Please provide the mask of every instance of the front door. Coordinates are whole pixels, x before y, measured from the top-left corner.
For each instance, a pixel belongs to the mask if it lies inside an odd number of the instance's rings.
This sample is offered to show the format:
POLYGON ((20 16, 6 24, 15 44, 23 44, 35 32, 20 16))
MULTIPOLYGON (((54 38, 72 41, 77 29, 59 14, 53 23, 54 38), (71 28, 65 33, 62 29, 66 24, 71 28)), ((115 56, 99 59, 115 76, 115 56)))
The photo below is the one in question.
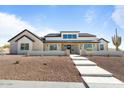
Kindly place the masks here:
POLYGON ((79 54, 79 50, 78 46, 74 45, 64 45, 63 50, 67 50, 66 49, 70 50, 70 53, 73 54, 79 54))
POLYGON ((79 53, 79 49, 78 46, 74 45, 72 45, 71 48, 71 53, 74 54, 78 54, 79 53))
POLYGON ((69 49, 71 54, 71 46, 72 45, 67 45, 67 49, 69 49))

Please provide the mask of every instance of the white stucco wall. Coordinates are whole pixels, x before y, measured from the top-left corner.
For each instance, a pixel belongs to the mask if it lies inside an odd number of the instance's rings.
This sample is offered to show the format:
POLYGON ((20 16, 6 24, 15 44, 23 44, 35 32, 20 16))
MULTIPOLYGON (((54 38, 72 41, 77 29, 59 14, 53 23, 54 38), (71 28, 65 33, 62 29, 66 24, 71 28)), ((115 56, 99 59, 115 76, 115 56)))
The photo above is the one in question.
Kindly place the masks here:
POLYGON ((20 54, 24 54, 28 52, 28 51, 32 51, 32 41, 25 37, 21 38, 18 42, 17 53, 20 54), (22 42, 23 43, 28 43, 29 45, 29 50, 22 50, 20 49, 21 47, 22 42))

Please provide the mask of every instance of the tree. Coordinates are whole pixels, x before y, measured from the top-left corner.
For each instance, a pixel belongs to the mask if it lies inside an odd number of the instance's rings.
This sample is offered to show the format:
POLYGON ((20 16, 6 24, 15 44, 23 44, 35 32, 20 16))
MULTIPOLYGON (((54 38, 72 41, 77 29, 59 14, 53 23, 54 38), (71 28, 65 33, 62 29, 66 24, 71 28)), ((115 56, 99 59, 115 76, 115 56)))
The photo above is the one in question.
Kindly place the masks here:
POLYGON ((122 37, 118 36, 117 29, 116 27, 116 33, 112 38, 113 44, 115 45, 116 49, 117 52, 119 49, 120 44, 121 46, 121 38, 122 37))
POLYGON ((10 45, 9 44, 5 44, 1 47, 4 48, 10 48, 10 45))

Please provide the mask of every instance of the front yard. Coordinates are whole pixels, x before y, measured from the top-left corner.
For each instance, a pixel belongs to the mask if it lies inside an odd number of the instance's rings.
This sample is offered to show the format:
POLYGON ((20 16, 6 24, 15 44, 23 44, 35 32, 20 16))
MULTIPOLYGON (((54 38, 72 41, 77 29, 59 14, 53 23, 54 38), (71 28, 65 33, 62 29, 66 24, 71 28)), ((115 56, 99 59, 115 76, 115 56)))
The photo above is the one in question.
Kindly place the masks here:
POLYGON ((124 57, 109 57, 95 56, 91 56, 93 57, 88 57, 89 59, 90 60, 96 63, 97 63, 97 65, 107 70, 112 73, 113 73, 114 76, 124 82, 124 57))
POLYGON ((0 56, 0 79, 13 80, 29 80, 46 81, 56 81, 73 82, 81 82, 82 80, 80 76, 78 71, 73 64, 72 60, 68 57, 64 56, 44 56, 40 57, 36 56, 31 56, 27 57, 18 55, 3 55, 5 56, 0 56), (19 61, 19 65, 18 63, 19 61))

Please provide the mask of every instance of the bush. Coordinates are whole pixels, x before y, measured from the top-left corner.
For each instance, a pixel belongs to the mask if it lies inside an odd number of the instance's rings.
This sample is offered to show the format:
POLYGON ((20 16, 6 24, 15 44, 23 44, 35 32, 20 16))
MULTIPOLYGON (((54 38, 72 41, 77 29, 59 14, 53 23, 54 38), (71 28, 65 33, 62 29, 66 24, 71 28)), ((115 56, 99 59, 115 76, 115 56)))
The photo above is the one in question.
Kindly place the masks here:
POLYGON ((17 61, 13 64, 19 64, 19 61, 17 61))

